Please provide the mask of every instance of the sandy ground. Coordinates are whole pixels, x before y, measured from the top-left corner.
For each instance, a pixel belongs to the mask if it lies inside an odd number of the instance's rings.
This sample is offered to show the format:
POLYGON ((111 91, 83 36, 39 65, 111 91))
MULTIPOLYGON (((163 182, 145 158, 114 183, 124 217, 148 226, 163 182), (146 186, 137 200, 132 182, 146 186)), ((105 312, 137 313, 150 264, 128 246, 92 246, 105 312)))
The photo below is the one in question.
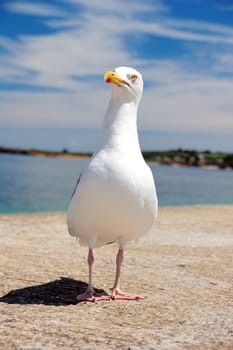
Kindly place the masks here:
MULTIPOLYGON (((144 238, 128 246, 126 253, 122 277, 122 289, 147 295, 147 299, 143 301, 108 301, 96 303, 76 303, 76 295, 85 289, 87 279, 86 248, 78 245, 67 233, 64 213, 12 215, 0 215, 0 349, 92 349, 123 349, 127 350, 150 349, 229 349, 233 348, 233 206, 195 206, 193 207, 165 208, 160 209, 158 222, 154 229, 144 238)), ((113 283, 117 245, 109 245, 95 250, 94 286, 107 292, 113 283)))

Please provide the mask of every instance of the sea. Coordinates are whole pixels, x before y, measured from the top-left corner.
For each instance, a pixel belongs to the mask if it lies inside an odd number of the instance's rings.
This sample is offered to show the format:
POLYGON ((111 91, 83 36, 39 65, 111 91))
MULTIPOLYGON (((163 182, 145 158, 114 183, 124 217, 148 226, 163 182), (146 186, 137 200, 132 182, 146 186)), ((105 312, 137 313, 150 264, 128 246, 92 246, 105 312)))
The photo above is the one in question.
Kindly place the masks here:
MULTIPOLYGON (((88 159, 55 158, 6 154, 0 154, 0 213, 23 213, 61 211, 66 211, 74 188, 78 178, 83 168, 87 164, 88 159)), ((193 167, 159 165, 151 163, 149 164, 155 180, 159 202, 159 206, 173 206, 213 204, 233 204, 233 170, 224 170, 193 167)))

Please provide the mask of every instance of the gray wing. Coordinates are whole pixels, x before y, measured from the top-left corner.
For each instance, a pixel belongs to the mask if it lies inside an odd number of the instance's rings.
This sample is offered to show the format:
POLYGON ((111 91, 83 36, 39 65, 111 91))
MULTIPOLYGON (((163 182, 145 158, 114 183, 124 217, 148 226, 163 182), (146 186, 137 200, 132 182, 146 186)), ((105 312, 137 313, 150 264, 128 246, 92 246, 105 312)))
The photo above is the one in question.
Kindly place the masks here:
POLYGON ((81 178, 83 172, 81 172, 80 176, 79 176, 76 184, 72 194, 71 196, 71 200, 72 199, 75 193, 80 182, 81 178))

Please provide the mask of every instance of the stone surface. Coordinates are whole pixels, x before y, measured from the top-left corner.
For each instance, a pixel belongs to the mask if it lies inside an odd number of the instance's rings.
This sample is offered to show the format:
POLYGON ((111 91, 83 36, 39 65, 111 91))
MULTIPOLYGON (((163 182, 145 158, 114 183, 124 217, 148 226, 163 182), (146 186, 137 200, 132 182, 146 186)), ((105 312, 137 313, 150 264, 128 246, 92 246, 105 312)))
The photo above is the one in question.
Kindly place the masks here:
MULTIPOLYGON (((158 223, 148 235, 137 242, 132 243, 127 247, 122 274, 122 289, 128 291, 147 295, 147 299, 139 302, 129 301, 110 301, 95 303, 76 303, 76 296, 85 289, 87 280, 86 247, 80 247, 67 233, 64 213, 0 215, 0 349, 52 349, 80 349, 85 350, 104 349, 123 349, 127 350, 152 349, 196 349, 204 350, 233 349, 233 206, 193 206, 193 207, 160 208, 158 223)), ((95 250, 94 286, 108 293, 114 278, 117 245, 113 244, 95 250)))

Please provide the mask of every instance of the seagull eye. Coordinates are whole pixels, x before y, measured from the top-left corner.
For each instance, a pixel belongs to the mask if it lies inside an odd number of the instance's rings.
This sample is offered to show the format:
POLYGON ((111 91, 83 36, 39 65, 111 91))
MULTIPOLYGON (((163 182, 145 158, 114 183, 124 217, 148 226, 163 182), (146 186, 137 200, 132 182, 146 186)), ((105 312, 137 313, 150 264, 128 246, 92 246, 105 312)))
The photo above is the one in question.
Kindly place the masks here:
POLYGON ((134 74, 135 75, 131 75, 131 79, 132 81, 136 81, 138 78, 138 76, 134 74))

